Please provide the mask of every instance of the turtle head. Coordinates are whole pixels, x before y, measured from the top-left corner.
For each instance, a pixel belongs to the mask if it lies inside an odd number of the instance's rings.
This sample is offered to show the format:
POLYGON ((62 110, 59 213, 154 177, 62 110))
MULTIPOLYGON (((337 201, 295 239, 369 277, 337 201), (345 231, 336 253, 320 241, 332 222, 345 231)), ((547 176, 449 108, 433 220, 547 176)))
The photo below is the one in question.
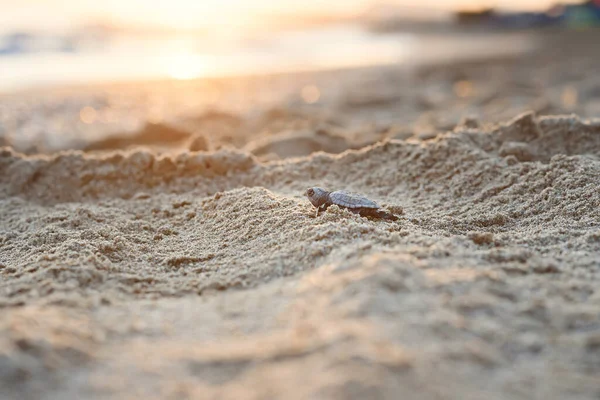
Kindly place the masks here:
POLYGON ((306 190, 304 194, 315 207, 321 207, 327 200, 329 192, 322 188, 318 187, 313 187, 306 190))

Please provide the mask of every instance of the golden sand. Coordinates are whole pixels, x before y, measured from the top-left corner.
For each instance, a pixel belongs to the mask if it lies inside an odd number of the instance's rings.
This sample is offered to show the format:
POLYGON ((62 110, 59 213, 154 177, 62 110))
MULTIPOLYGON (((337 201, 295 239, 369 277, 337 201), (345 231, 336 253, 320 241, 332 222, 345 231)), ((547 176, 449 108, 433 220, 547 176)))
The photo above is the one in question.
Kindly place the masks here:
MULTIPOLYGON (((331 84, 332 74, 298 77, 292 84, 283 77, 249 80, 241 89, 235 82, 220 90, 223 103, 208 106, 181 101, 190 88, 143 87, 81 90, 4 98, 3 126, 13 127, 0 154, 0 393, 2 398, 293 399, 410 399, 594 399, 600 391, 600 123, 589 119, 598 105, 597 75, 581 76, 547 50, 523 60, 497 60, 421 70, 419 75, 371 70, 342 74, 331 84), (371 221, 334 206, 317 217, 302 192, 314 185, 361 192, 402 216, 398 222, 371 221), (96 99, 96 118, 111 110, 118 122, 73 122, 90 98, 96 99), (26 110, 47 110, 47 123, 37 134, 30 119, 19 119, 19 103, 26 110), (153 102, 170 91, 178 94, 160 108, 174 120, 154 121, 149 117, 153 102), (309 104, 296 101, 308 84, 319 88, 321 98, 309 104), (578 91, 576 103, 560 104, 568 85, 578 91), (126 113, 142 122, 131 122, 131 139, 124 139, 126 113), (263 103, 258 97, 275 87, 275 97, 263 103), (30 132, 36 139, 28 143, 16 139, 30 132), (257 94, 234 102, 239 93, 257 94), (62 125, 59 138, 50 134, 62 125)), ((590 68, 587 51, 573 52, 570 60, 590 68)))

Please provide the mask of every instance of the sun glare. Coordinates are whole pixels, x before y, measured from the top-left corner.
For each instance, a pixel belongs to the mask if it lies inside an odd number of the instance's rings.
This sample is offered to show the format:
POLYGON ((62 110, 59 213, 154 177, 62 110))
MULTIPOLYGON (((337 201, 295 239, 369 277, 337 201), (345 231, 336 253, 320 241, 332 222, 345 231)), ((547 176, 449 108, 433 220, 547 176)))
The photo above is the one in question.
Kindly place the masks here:
POLYGON ((209 64, 209 57, 187 52, 169 55, 165 58, 166 70, 167 73, 171 78, 179 80, 189 80, 199 78, 207 72, 209 64))

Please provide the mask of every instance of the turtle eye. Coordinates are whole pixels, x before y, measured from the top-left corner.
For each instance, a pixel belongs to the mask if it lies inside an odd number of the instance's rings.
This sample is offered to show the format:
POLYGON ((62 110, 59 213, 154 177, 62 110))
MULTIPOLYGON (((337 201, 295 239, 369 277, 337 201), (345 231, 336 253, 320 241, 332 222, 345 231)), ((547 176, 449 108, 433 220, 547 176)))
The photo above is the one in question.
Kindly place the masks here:
POLYGON ((307 192, 309 196, 313 196, 314 195, 314 191, 313 189, 309 189, 307 192))

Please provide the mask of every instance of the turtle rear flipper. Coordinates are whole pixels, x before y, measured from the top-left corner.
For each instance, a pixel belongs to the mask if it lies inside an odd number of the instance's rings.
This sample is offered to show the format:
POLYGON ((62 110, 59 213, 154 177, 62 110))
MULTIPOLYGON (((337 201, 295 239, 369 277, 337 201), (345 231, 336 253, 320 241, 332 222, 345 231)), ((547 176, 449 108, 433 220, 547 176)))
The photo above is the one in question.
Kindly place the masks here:
POLYGON ((382 210, 378 210, 377 212, 378 218, 385 219, 383 220, 395 221, 399 220, 399 218, 393 214, 382 210))
POLYGON ((370 218, 386 220, 393 221, 397 221, 399 218, 393 214, 379 209, 361 209, 359 213, 362 216, 370 218))

